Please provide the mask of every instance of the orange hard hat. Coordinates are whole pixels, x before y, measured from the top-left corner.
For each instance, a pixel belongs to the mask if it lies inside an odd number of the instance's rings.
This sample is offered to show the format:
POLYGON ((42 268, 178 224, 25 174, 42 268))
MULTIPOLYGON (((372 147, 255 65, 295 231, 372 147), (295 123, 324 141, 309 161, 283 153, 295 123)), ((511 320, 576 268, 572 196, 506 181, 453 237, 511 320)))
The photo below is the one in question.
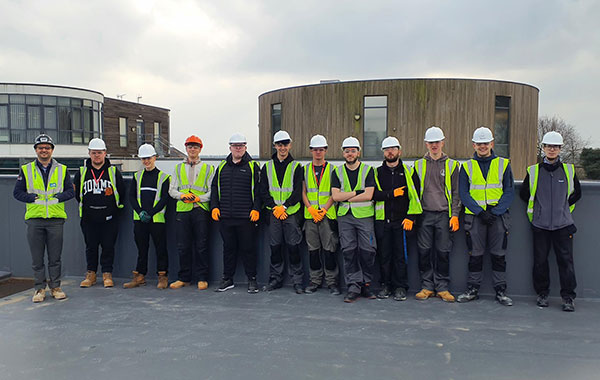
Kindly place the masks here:
POLYGON ((191 136, 187 138, 184 145, 193 144, 199 144, 202 149, 203 145, 202 140, 198 137, 194 135, 191 135, 191 136))

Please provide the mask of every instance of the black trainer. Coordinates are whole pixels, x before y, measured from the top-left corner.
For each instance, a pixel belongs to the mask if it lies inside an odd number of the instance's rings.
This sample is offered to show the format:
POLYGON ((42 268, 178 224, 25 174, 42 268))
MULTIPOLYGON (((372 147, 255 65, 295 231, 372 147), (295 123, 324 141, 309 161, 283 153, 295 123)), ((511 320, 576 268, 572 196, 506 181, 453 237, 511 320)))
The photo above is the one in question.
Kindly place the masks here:
POLYGON ((496 292, 496 296, 495 297, 498 302, 502 305, 507 306, 512 306, 513 304, 513 302, 511 298, 507 296, 503 290, 501 290, 496 292))
POLYGON ((548 307, 549 305, 548 299, 548 295, 543 294, 539 294, 537 297, 536 302, 537 306, 540 307, 548 307))
POLYGON ((376 296, 371 292, 370 287, 370 286, 365 285, 361 287, 361 292, 360 296, 367 299, 376 299, 376 296))
POLYGON ((329 285, 328 287, 331 295, 335 295, 336 296, 341 294, 341 293, 339 289, 336 285, 329 285))
POLYGON ((318 289, 319 286, 317 284, 311 283, 310 283, 308 287, 305 289, 305 293, 310 294, 315 293, 318 289))
POLYGON ((248 293, 252 293, 250 294, 257 293, 259 291, 257 283, 256 278, 252 278, 248 280, 248 293))
POLYGON ((564 298, 563 301, 562 310, 566 312, 573 312, 575 311, 574 300, 571 298, 564 298))
POLYGON ((282 283, 275 280, 270 280, 268 284, 263 287, 263 291, 267 291, 268 292, 278 289, 282 287, 282 283))
POLYGON ((384 285, 381 289, 377 295, 377 298, 382 299, 386 299, 390 297, 392 293, 389 287, 390 286, 384 285))
POLYGON ((394 295, 393 299, 397 301, 405 301, 407 298, 406 294, 406 290, 403 288, 398 288, 394 291, 394 295))
POLYGON ((222 280, 219 287, 214 291, 217 292, 224 292, 230 289, 234 288, 234 283, 232 279, 222 279, 222 280))
POLYGON ((293 287, 296 294, 302 294, 304 293, 304 289, 303 289, 302 285, 298 284, 294 284, 293 287))
POLYGON ((348 303, 352 303, 356 301, 359 298, 360 294, 358 293, 352 292, 348 292, 344 299, 344 302, 348 303))
POLYGON ((462 303, 469 302, 475 300, 477 300, 479 297, 478 293, 478 289, 473 287, 469 287, 466 291, 457 297, 457 302, 462 303))

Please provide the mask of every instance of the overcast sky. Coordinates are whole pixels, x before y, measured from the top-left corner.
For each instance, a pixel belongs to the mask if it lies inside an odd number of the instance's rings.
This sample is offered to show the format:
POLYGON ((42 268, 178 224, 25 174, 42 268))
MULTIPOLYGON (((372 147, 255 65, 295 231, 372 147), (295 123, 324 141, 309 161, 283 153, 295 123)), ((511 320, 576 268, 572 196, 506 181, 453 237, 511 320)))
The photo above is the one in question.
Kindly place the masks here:
POLYGON ((73 1, 59 0, 20 1, 0 0, 0 82, 42 83, 95 89, 108 97, 125 94, 124 100, 135 101, 139 95, 143 103, 171 109, 171 141, 178 148, 189 133, 198 134, 205 142, 204 154, 225 154, 229 136, 236 131, 247 135, 250 153, 258 153, 258 96, 263 92, 289 86, 317 83, 322 79, 356 80, 390 78, 445 77, 495 79, 528 83, 540 89, 539 115, 559 116, 576 127, 583 137, 589 137, 593 146, 600 147, 598 119, 600 72, 600 2, 593 0, 553 1, 549 0, 529 1, 349 1, 305 0, 299 1, 101 0, 73 1))

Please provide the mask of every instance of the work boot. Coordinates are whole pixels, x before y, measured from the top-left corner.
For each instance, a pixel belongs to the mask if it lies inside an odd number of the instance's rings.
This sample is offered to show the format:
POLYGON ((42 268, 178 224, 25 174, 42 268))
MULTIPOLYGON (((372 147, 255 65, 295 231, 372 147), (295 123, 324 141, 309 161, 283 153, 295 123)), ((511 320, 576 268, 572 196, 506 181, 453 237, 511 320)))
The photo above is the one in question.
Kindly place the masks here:
POLYGON ((167 272, 165 271, 159 271, 158 274, 158 281, 157 288, 160 289, 166 289, 168 286, 168 281, 167 272))
POLYGON ((214 291, 217 292, 224 292, 235 287, 234 283, 232 279, 222 279, 220 286, 214 291))
POLYGON ((296 294, 303 294, 304 292, 304 290, 301 284, 294 284, 293 287, 296 294))
POLYGON ((208 287, 208 282, 206 281, 198 281, 197 284, 197 288, 200 290, 206 290, 208 287))
POLYGON ((403 288, 397 288, 396 290, 395 288, 393 299, 397 301, 404 301, 407 299, 406 294, 406 290, 403 288))
POLYGON ((537 296, 536 303, 538 307, 547 307, 549 306, 548 297, 548 296, 544 294, 540 294, 537 296))
POLYGON ((368 299, 376 299, 377 297, 371 292, 369 284, 365 284, 361 289, 361 297, 368 299))
POLYGON ((344 302, 347 303, 352 303, 356 301, 359 298, 360 294, 361 293, 352 292, 348 292, 346 296, 344 298, 344 302))
POLYGON ((171 283, 169 287, 172 289, 179 289, 186 286, 190 285, 190 283, 188 282, 184 282, 180 280, 174 281, 176 282, 171 283))
POLYGON ((386 299, 390 297, 392 293, 388 285, 384 285, 377 295, 377 298, 382 299, 386 299))
POLYGON ((495 297, 498 302, 502 305, 507 306, 511 306, 514 304, 513 303, 512 299, 505 294, 505 291, 501 290, 497 291, 496 290, 496 295, 495 297))
POLYGON ((330 292, 331 295, 336 295, 336 296, 341 294, 341 293, 337 285, 329 285, 328 288, 330 292))
POLYGON ((478 293, 478 289, 473 287, 469 287, 465 292, 458 296, 457 301, 457 302, 462 303, 469 302, 475 300, 477 300, 479 297, 478 293))
POLYGON ((282 287, 282 283, 274 279, 271 279, 268 284, 263 287, 263 291, 267 291, 268 292, 278 289, 282 287))
POLYGON ((310 294, 315 293, 318 289, 319 286, 316 284, 312 283, 311 282, 307 288, 306 286, 305 293, 310 294))
POLYGON ((258 293, 259 289, 258 288, 257 282, 255 277, 248 279, 248 293, 252 294, 257 293, 258 293))
POLYGON ((55 287, 57 288, 51 288, 50 291, 52 297, 57 300, 62 300, 67 298, 67 297, 63 290, 59 287, 55 287))
POLYGON ((444 302, 455 302, 455 297, 448 291, 440 291, 442 292, 437 292, 437 297, 441 298, 444 302))
POLYGON ((91 271, 87 271, 85 277, 85 279, 80 283, 80 287, 84 288, 88 288, 96 284, 97 279, 96 276, 96 272, 91 271))
POLYGON ((434 292, 430 290, 423 288, 422 290, 415 295, 415 299, 420 300, 425 300, 433 296, 434 294, 434 292))
POLYGON ((105 288, 112 287, 114 286, 114 282, 112 278, 112 273, 103 273, 103 284, 105 288))
POLYGON ((575 310, 574 304, 574 300, 571 298, 564 298, 563 301, 562 310, 566 312, 574 312, 575 310))
POLYGON ((40 289, 36 290, 32 298, 32 301, 35 303, 43 302, 45 299, 45 289, 40 289))
POLYGON ((146 285, 145 276, 136 271, 133 271, 133 280, 122 285, 125 289, 137 287, 142 285, 146 285))

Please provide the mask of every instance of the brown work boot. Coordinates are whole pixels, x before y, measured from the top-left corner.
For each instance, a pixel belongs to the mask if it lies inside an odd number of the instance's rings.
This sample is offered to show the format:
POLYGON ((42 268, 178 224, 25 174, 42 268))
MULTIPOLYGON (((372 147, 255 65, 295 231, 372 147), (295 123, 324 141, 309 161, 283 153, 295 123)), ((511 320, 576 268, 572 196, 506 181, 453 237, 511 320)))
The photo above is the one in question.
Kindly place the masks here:
POLYGON ((197 286, 199 290, 206 290, 208 287, 208 282, 204 281, 198 281, 197 286))
POLYGON ((50 291, 52 297, 57 300, 62 300, 67 298, 66 294, 64 292, 60 287, 55 287, 57 288, 51 288, 50 291))
POLYGON ((87 271, 85 277, 85 279, 80 283, 80 287, 84 288, 88 288, 96 284, 97 279, 96 276, 96 272, 91 271, 87 271))
POLYGON ((37 290, 36 290, 33 297, 32 298, 32 302, 36 303, 43 302, 45 299, 45 289, 39 289, 37 290))
POLYGON ((437 293, 437 297, 441 298, 443 301, 448 302, 455 302, 455 297, 448 291, 442 291, 437 293))
POLYGON ((170 288, 173 289, 178 289, 189 285, 190 284, 189 282, 185 282, 178 280, 170 284, 170 288))
POLYGON ((158 274, 158 281, 157 288, 160 289, 166 289, 168 286, 168 281, 167 272, 165 271, 159 271, 158 274))
POLYGON ((425 300, 429 298, 435 294, 433 291, 426 289, 423 288, 422 290, 415 295, 415 298, 418 300, 425 300))
POLYGON ((146 285, 145 276, 136 271, 133 271, 133 277, 132 281, 124 284, 123 287, 127 289, 128 288, 132 288, 137 287, 142 285, 146 285))
POLYGON ((114 286, 114 282, 112 278, 112 273, 103 273, 103 284, 105 288, 114 286))

